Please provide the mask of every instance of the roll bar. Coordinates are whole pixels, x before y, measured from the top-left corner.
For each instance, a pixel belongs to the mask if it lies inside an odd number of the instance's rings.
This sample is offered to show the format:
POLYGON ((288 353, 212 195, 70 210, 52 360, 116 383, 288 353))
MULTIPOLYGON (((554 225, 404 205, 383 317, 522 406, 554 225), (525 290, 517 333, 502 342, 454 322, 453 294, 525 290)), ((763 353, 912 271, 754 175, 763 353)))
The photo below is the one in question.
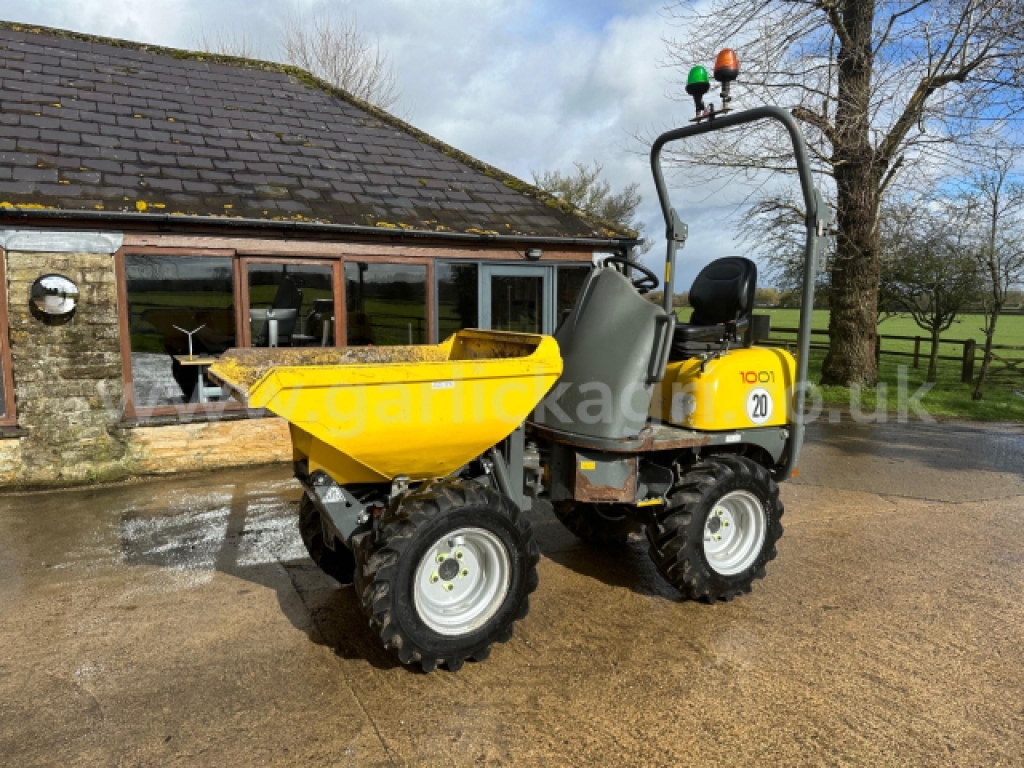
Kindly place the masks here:
POLYGON ((651 151, 651 166, 666 227, 667 249, 664 282, 664 308, 667 313, 672 313, 672 279, 676 253, 686 240, 688 227, 680 220, 671 203, 661 164, 661 154, 665 145, 671 142, 766 119, 777 120, 785 126, 792 142, 806 211, 806 232, 802 294, 798 340, 797 377, 793 393, 793 434, 785 465, 778 475, 783 479, 788 478, 795 469, 804 438, 804 412, 816 274, 822 243, 831 218, 829 210, 819 190, 814 186, 804 138, 797 122, 787 110, 773 106, 764 106, 715 117, 709 120, 665 132, 654 141, 651 151))

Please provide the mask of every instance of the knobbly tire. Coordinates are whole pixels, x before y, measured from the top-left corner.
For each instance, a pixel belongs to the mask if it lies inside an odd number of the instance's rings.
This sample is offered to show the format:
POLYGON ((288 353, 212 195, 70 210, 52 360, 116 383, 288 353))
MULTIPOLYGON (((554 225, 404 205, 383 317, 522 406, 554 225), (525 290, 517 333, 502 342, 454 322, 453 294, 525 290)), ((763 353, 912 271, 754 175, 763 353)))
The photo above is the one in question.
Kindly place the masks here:
POLYGON ((640 523, 628 516, 621 504, 596 504, 567 500, 554 503, 553 510, 558 520, 572 533, 586 543, 598 546, 616 545, 624 543, 631 533, 638 532, 642 527, 640 523))
POLYGON ((320 513, 308 496, 304 493, 299 508, 299 526, 300 534, 309 556, 320 569, 343 585, 349 585, 353 583, 356 562, 353 554, 343 542, 337 540, 333 550, 326 546, 320 513))
POLYGON ((539 551, 527 520, 512 501, 493 490, 471 482, 450 481, 427 483, 395 502, 376 520, 373 531, 355 537, 357 595, 372 630, 403 664, 419 664, 426 673, 441 665, 456 672, 467 659, 486 660, 494 643, 504 643, 512 637, 514 624, 529 613, 529 595, 537 588, 539 551), (463 600, 468 607, 464 612, 441 605, 448 589, 452 599, 463 600), (478 617, 459 625, 460 617, 472 615, 473 610, 482 610, 478 617), (492 596, 474 603, 474 595, 492 596))
MULTIPOLYGON (((737 595, 750 592, 753 581, 764 577, 766 564, 776 557, 776 543, 784 531, 781 523, 784 507, 779 498, 779 488, 766 469, 752 460, 736 455, 716 455, 683 470, 680 479, 670 492, 665 505, 657 508, 647 528, 651 557, 661 574, 687 598, 713 603, 718 600, 728 601, 737 595), (754 536, 745 557, 734 554, 731 564, 727 549, 720 556, 714 548, 727 548, 729 542, 722 543, 722 538, 728 531, 722 522, 738 531, 740 518, 755 518, 756 500, 763 510, 763 539, 758 547, 754 536), (724 501, 734 512, 736 519, 721 507, 724 501)), ((750 531, 758 533, 755 524, 750 531)))

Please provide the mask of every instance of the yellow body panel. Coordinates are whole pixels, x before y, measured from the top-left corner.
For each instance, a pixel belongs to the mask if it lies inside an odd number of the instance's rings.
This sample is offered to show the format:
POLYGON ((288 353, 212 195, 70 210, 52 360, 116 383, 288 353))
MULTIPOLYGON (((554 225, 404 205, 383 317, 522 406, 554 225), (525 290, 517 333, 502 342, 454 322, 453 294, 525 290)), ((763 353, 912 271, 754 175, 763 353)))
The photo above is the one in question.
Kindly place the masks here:
POLYGON ((650 413, 653 418, 702 431, 718 431, 784 425, 790 420, 792 386, 795 380, 795 361, 788 352, 778 349, 753 347, 732 350, 723 356, 707 361, 702 372, 700 358, 668 363, 664 379, 654 393, 650 413))
POLYGON ((296 459, 308 458, 310 473, 322 468, 339 484, 388 481, 402 474, 415 481, 446 475, 501 441, 516 428, 556 382, 563 366, 555 339, 541 335, 469 330, 459 332, 439 345, 396 347, 231 350, 212 367, 209 372, 251 408, 264 408, 290 422, 296 459))

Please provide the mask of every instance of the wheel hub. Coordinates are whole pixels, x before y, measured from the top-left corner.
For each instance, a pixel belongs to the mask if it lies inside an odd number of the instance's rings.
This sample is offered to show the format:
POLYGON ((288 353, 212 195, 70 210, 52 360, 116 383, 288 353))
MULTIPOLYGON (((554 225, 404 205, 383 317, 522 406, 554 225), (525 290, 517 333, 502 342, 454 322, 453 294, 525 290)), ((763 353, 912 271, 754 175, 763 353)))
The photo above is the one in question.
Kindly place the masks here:
POLYGON ((710 512, 705 524, 703 545, 705 558, 712 569, 724 576, 739 574, 752 566, 760 554, 766 537, 767 527, 767 517, 762 503, 755 495, 747 491, 734 491, 722 497, 710 512))
POLYGON ((438 572, 441 579, 445 581, 452 581, 458 576, 460 569, 458 562, 454 559, 447 559, 438 567, 438 572))
POLYGON ((511 582, 511 559, 505 546, 495 534, 482 528, 464 528, 445 535, 429 547, 417 566, 413 592, 416 611, 422 621, 435 632, 448 636, 468 634, 489 621, 499 609, 509 590, 511 582))

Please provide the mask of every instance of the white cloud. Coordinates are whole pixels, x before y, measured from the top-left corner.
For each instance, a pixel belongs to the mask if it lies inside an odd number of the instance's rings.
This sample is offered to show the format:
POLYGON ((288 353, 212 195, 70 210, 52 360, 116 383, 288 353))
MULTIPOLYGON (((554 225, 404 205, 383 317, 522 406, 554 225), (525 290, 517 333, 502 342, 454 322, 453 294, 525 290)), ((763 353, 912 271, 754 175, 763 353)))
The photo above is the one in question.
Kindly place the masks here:
MULTIPOLYGON (((681 124, 689 117, 689 107, 666 98, 672 73, 659 66, 666 29, 659 0, 596 0, 551 4, 538 0, 377 0, 373 3, 294 0, 289 4, 274 0, 163 0, 156 4, 130 0, 0 0, 1 17, 174 46, 194 46, 199 30, 243 30, 260 44, 264 57, 275 58, 280 27, 289 10, 338 9, 355 11, 363 26, 393 56, 403 97, 398 109, 418 127, 479 158, 529 180, 531 170, 570 168, 573 161, 599 160, 616 189, 637 180, 645 198, 640 214, 656 244, 645 260, 656 266, 664 255, 663 225, 644 148, 632 135, 681 124)), ((685 288, 702 265, 714 257, 736 252, 726 210, 707 206, 699 184, 673 192, 692 233, 677 270, 677 287, 685 288)))

